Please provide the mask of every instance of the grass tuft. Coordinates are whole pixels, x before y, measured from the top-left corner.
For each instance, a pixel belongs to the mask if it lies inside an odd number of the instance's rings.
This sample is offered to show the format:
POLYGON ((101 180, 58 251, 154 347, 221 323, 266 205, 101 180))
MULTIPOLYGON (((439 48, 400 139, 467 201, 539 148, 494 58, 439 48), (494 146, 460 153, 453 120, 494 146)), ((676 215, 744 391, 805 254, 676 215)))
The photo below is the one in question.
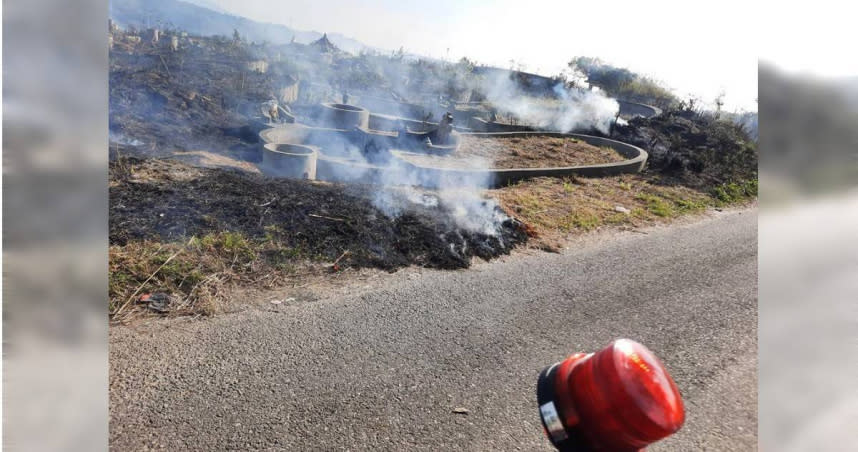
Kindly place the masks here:
POLYGON ((716 187, 712 190, 712 196, 718 200, 720 204, 725 205, 743 201, 757 196, 758 192, 758 179, 753 179, 737 183, 735 182, 729 182, 716 187))
POLYGON ((152 240, 130 241, 123 245, 112 245, 109 249, 109 313, 114 320, 122 320, 132 313, 142 310, 136 303, 140 296, 147 293, 162 292, 172 295, 179 303, 171 308, 171 313, 178 315, 193 314, 212 314, 220 311, 231 288, 237 283, 263 288, 274 287, 297 272, 301 263, 311 260, 309 254, 298 248, 284 246, 281 242, 282 232, 275 226, 266 229, 266 237, 255 240, 239 232, 225 231, 192 238, 186 243, 163 243, 152 240))
POLYGON ((662 197, 657 195, 646 193, 639 193, 636 198, 644 202, 647 210, 658 217, 667 218, 675 217, 676 213, 671 203, 662 197))

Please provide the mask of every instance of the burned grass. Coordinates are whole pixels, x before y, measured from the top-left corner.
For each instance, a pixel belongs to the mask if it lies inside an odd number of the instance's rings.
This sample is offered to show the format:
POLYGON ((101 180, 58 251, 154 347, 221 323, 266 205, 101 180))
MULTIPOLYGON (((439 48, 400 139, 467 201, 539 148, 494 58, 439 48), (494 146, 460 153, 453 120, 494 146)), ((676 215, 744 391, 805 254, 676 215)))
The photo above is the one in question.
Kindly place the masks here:
POLYGON ((282 74, 276 69, 263 73, 246 69, 246 65, 257 58, 251 48, 233 43, 221 38, 195 38, 199 45, 184 45, 179 51, 171 52, 166 47, 143 42, 132 45, 127 42, 130 34, 118 32, 114 34, 116 44, 110 52, 109 65, 109 129, 112 140, 136 145, 149 156, 162 157, 171 155, 173 151, 205 149, 239 160, 257 161, 259 156, 255 146, 257 139, 254 128, 248 126, 249 116, 260 102, 267 101, 276 90, 277 81, 282 74))
POLYGON ((648 171, 661 176, 658 183, 679 184, 709 193, 727 185, 746 186, 755 184, 758 177, 758 154, 757 145, 739 125, 712 116, 689 111, 672 110, 650 119, 638 118, 632 119, 628 125, 615 127, 612 138, 639 146, 649 151, 648 171))
POLYGON ((464 158, 476 158, 493 163, 492 167, 503 168, 567 167, 623 161, 624 157, 611 148, 594 146, 574 138, 543 136, 499 137, 477 137, 464 135, 460 145, 453 157, 464 158))
POLYGON ((111 162, 109 239, 110 243, 110 290, 111 312, 119 314, 142 293, 164 291, 175 294, 177 312, 205 313, 218 310, 219 296, 226 288, 243 285, 274 286, 296 272, 305 271, 309 262, 330 272, 349 267, 372 267, 391 271, 409 265, 448 269, 467 268, 474 256, 489 259, 505 254, 528 238, 522 225, 511 218, 500 222, 494 234, 461 227, 445 203, 430 204, 412 203, 404 198, 398 200, 405 209, 391 217, 371 203, 373 188, 304 181, 271 179, 236 170, 196 168, 170 160, 121 158, 111 162))

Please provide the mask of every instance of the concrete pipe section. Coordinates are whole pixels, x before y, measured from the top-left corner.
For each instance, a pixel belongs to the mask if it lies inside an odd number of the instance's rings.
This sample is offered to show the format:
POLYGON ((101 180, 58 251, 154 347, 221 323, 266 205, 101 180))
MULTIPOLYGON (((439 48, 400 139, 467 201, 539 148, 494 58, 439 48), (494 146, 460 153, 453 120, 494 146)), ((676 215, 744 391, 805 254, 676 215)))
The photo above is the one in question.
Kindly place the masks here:
POLYGON ((644 168, 648 155, 646 151, 630 144, 596 136, 540 131, 494 131, 478 133, 451 133, 448 142, 441 145, 432 140, 435 130, 417 131, 401 127, 403 118, 389 117, 397 125, 398 131, 381 131, 368 129, 370 111, 359 107, 342 104, 323 104, 321 109, 327 113, 326 128, 295 124, 284 124, 260 132, 260 139, 264 144, 262 170, 271 176, 345 182, 420 185, 427 187, 461 185, 473 185, 498 187, 521 180, 537 177, 566 177, 573 175, 596 177, 639 172, 644 168), (480 138, 547 136, 578 139, 595 146, 611 147, 626 159, 624 161, 571 167, 527 168, 490 168, 490 162, 483 166, 474 166, 466 160, 453 157, 462 135, 480 138))
POLYGON ((316 180, 317 161, 318 153, 313 147, 294 144, 286 144, 268 143, 263 146, 263 159, 262 166, 263 172, 272 176, 299 179, 303 179, 316 180))
POLYGON ((369 129, 370 111, 354 105, 331 103, 323 103, 321 107, 321 120, 330 127, 343 130, 351 130, 357 127, 364 129, 369 129))

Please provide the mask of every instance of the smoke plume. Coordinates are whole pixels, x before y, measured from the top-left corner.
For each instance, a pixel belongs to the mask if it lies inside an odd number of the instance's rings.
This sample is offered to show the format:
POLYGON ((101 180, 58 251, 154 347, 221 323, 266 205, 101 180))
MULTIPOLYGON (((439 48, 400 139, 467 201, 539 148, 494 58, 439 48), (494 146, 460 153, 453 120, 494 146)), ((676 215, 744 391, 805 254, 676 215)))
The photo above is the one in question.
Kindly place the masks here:
POLYGON ((526 94, 518 83, 507 74, 500 73, 494 75, 483 84, 488 101, 501 111, 514 115, 520 122, 540 128, 566 133, 578 130, 596 129, 606 135, 619 110, 619 105, 616 100, 607 97, 599 91, 565 88, 561 81, 552 87, 553 97, 533 97, 526 94))

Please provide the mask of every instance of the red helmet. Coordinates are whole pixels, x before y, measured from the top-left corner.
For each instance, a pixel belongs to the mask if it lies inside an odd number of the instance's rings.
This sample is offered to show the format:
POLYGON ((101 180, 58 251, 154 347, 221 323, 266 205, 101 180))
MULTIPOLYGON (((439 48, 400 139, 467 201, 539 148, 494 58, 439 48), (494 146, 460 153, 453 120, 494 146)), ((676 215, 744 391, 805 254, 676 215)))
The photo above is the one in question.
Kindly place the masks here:
POLYGON ((620 339, 594 354, 578 353, 544 370, 540 375, 537 393, 542 421, 550 440, 559 450, 594 451, 637 451, 678 431, 684 422, 684 406, 676 385, 660 361, 643 345, 627 339, 620 339))

